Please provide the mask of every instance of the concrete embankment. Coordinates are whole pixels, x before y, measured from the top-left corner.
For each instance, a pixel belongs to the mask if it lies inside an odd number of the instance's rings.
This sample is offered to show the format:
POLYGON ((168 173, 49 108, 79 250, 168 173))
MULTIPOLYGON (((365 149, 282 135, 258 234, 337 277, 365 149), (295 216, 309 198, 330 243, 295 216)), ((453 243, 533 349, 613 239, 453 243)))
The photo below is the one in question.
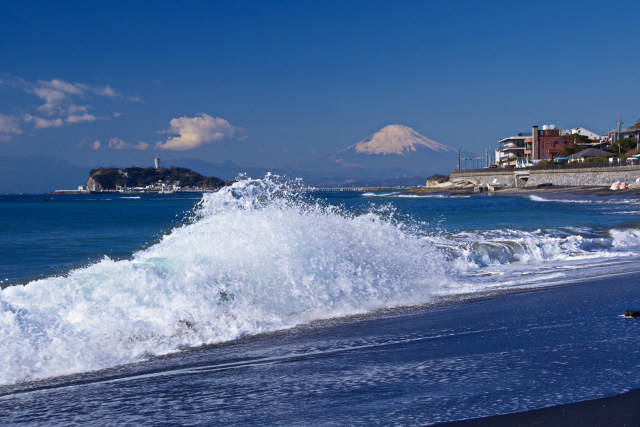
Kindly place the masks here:
POLYGON ((528 170, 513 169, 509 170, 497 169, 452 171, 450 175, 450 181, 463 180, 473 182, 477 184, 500 184, 508 187, 529 188, 544 184, 551 184, 555 186, 609 186, 615 181, 634 183, 640 176, 640 165, 632 166, 619 166, 592 168, 573 168, 546 170, 538 170, 534 169, 528 170))

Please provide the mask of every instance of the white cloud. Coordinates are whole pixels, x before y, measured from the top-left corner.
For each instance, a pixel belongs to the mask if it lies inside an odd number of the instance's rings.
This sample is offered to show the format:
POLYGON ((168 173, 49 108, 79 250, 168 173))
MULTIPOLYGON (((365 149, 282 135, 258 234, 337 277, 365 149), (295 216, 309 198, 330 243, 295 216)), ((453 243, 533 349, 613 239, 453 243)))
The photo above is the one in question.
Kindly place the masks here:
POLYGON ((90 109, 90 107, 86 105, 73 105, 69 106, 68 111, 70 114, 85 113, 90 109))
POLYGON ((92 149, 95 150, 99 150, 101 147, 101 142, 99 140, 95 140, 92 145, 92 149))
POLYGON ((124 141, 124 140, 117 138, 111 138, 108 144, 107 148, 112 149, 120 150, 129 148, 129 144, 124 141))
POLYGON ((111 98, 114 98, 120 95, 112 88, 108 85, 107 85, 101 88, 96 88, 96 93, 99 95, 111 98))
MULTIPOLYGON (((139 150, 146 150, 151 146, 147 143, 141 141, 135 144, 131 144, 119 138, 110 138, 107 148, 109 149, 122 150, 134 149, 139 150)), ((95 148, 95 144, 94 142, 94 150, 95 148)), ((98 142, 100 141, 95 141, 98 142)))
POLYGON ((0 113, 0 140, 5 142, 11 140, 12 134, 21 134, 22 132, 19 125, 19 121, 18 117, 14 116, 6 115, 0 113))
POLYGON ((49 81, 38 80, 37 83, 39 87, 49 88, 55 90, 71 95, 84 95, 88 92, 102 96, 112 98, 120 96, 121 95, 109 85, 101 86, 96 86, 80 83, 70 83, 60 79, 53 79, 49 81))
MULTIPOLYGON (((131 101, 137 101, 121 94, 109 85, 97 86, 81 83, 73 83, 60 79, 28 81, 21 78, 3 74, 0 85, 8 87, 34 95, 43 102, 37 109, 27 108, 27 115, 31 119, 24 119, 32 122, 36 127, 41 128, 60 126, 65 123, 72 124, 94 121, 99 118, 88 112, 93 107, 85 103, 91 103, 99 97, 113 98, 122 98, 131 101), (31 115, 37 112, 40 117, 44 116, 47 118, 38 118, 31 115), (82 99, 82 103, 77 102, 82 99)), ((106 116, 101 118, 108 119, 112 117, 110 113, 106 116)))
POLYGON ((132 147, 132 148, 140 150, 145 150, 149 148, 150 146, 151 145, 145 142, 140 141, 136 144, 132 147))
POLYGON ((52 111, 59 108, 60 106, 67 98, 66 94, 62 91, 46 87, 38 87, 33 90, 34 94, 46 102, 42 106, 38 107, 38 110, 48 112, 52 111))
POLYGON ((57 79, 53 79, 49 82, 40 80, 38 81, 41 85, 67 93, 72 94, 82 94, 82 89, 81 85, 68 83, 62 80, 57 79))
POLYGON ((55 127, 59 127, 64 125, 64 121, 60 118, 52 119, 46 119, 38 117, 33 116, 28 114, 22 117, 27 122, 33 122, 36 129, 55 127))
POLYGON ((91 114, 85 114, 81 115, 72 115, 66 118, 66 122, 68 123, 72 123, 91 122, 96 120, 95 116, 91 114))
POLYGON ((53 114, 57 112, 69 114, 83 110, 85 111, 89 108, 86 106, 77 106, 72 103, 70 96, 84 96, 86 89, 98 93, 100 89, 79 83, 73 84, 60 79, 53 79, 50 81, 39 80, 33 85, 32 92, 46 102, 37 109, 48 114, 53 114))
POLYGON ((159 141, 156 145, 157 148, 170 150, 188 150, 197 148, 205 144, 220 140, 234 137, 238 133, 243 133, 242 129, 232 125, 225 119, 214 117, 204 113, 200 113, 194 117, 185 117, 175 118, 170 121, 170 128, 166 133, 178 134, 179 136, 170 137, 163 143, 159 141))

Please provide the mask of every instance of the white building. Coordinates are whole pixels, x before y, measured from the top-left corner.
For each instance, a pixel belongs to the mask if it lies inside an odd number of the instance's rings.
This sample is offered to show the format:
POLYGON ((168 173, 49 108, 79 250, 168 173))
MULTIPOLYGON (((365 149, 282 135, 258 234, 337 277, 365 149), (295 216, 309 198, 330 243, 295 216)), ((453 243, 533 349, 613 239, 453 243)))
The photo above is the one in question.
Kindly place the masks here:
POLYGON ((526 140, 532 138, 521 134, 519 135, 502 139, 499 141, 500 147, 496 152, 496 162, 515 166, 519 163, 528 162, 528 155, 531 149, 527 150, 526 140))
POLYGON ((582 127, 576 127, 571 129, 571 135, 576 134, 586 136, 591 140, 594 141, 601 141, 603 138, 603 136, 587 129, 582 127))

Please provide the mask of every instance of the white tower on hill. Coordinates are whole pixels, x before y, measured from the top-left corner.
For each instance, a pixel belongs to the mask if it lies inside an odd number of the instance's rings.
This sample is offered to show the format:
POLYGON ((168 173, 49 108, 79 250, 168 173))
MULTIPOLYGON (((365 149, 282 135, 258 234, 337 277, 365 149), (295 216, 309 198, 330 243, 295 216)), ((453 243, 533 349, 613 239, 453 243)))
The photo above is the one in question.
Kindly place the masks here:
POLYGON ((155 162, 155 169, 158 170, 159 170, 160 166, 160 159, 158 155, 156 155, 155 162))

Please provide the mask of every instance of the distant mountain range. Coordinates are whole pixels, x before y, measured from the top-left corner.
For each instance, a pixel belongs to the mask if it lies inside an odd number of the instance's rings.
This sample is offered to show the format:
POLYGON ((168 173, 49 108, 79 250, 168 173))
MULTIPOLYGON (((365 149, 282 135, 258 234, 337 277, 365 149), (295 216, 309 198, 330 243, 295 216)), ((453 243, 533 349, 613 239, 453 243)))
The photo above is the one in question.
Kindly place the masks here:
POLYGON ((75 165, 63 160, 41 155, 34 154, 24 157, 18 157, 0 156, 0 193, 12 194, 17 193, 41 193, 48 192, 58 189, 75 189, 86 181, 89 175, 89 169, 75 165))
MULTIPOLYGON (((189 168, 205 176, 218 177, 225 180, 233 179, 241 173, 254 177, 262 177, 268 172, 285 176, 301 178, 310 185, 321 187, 354 186, 387 186, 416 185, 424 183, 428 177, 436 173, 446 174, 457 166, 457 150, 428 138, 405 125, 388 125, 357 143, 335 153, 309 162, 275 168, 244 168, 230 161, 219 163, 189 158, 165 160, 163 166, 173 166, 189 168)), ((66 161, 41 155, 33 155, 21 158, 0 156, 0 193, 40 193, 60 189, 74 189, 86 182, 89 175, 89 168, 76 166, 66 161)), ((463 157, 471 157, 473 153, 463 152, 463 157)))

